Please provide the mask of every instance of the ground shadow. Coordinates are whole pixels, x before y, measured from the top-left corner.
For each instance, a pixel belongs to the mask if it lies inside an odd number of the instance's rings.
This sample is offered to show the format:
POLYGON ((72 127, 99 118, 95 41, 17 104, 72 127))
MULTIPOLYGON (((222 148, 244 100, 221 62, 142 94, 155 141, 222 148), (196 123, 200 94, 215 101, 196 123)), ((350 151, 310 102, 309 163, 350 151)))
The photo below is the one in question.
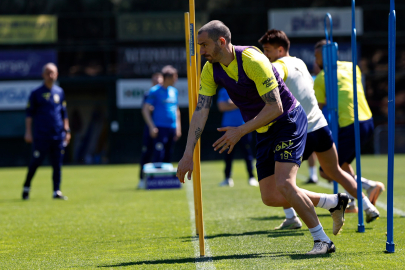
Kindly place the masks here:
POLYGON ((283 216, 266 216, 264 217, 253 217, 249 219, 254 220, 261 221, 272 220, 283 220, 286 218, 283 216))
POLYGON ((0 199, 0 203, 14 203, 19 202, 23 202, 25 201, 20 198, 17 199, 17 198, 14 199, 0 199))
MULTIPOLYGON (((303 230, 276 230, 272 231, 269 231, 268 233, 268 237, 275 238, 279 237, 292 236, 303 236, 304 234, 303 230)), ((307 231, 309 230, 304 230, 307 231)))
MULTIPOLYGON (((223 237, 236 237, 242 236, 263 235, 268 235, 268 237, 277 238, 275 237, 296 236, 300 236, 304 235, 303 230, 267 230, 265 231, 255 231, 239 233, 226 233, 211 235, 207 235, 203 238, 207 239, 211 239, 223 237)), ((184 242, 189 241, 197 240, 199 238, 196 236, 185 236, 187 237, 180 237, 186 241, 184 242)))
MULTIPOLYGON (((261 221, 274 220, 284 220, 285 218, 285 216, 267 216, 265 217, 253 217, 249 219, 254 220, 261 221)), ((318 217, 329 217, 332 215, 328 214, 317 214, 318 217)))
POLYGON ((220 256, 210 257, 195 258, 193 257, 187 258, 171 259, 153 260, 145 261, 141 261, 127 262, 109 265, 101 265, 97 267, 118 267, 122 266, 143 265, 147 265, 170 264, 182 264, 189 263, 204 262, 221 260, 234 259, 242 259, 257 258, 262 256, 262 254, 254 253, 253 254, 233 255, 220 256))
POLYGON ((228 255, 209 257, 193 258, 195 257, 172 259, 152 260, 142 261, 124 262, 115 264, 105 265, 99 265, 98 268, 117 267, 122 267, 138 265, 148 265, 171 264, 178 264, 195 263, 212 262, 224 260, 252 259, 253 258, 266 258, 285 257, 289 257, 294 260, 311 259, 321 257, 328 257, 332 254, 327 254, 311 256, 308 256, 304 254, 290 253, 275 252, 273 253, 258 253, 235 255, 228 255))

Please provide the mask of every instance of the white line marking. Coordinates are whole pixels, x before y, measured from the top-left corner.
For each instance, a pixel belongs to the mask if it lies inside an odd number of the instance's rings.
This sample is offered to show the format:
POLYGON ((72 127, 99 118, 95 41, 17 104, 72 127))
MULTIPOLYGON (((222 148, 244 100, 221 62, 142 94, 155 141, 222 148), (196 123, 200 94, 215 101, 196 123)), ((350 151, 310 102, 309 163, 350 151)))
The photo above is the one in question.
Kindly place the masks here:
POLYGON ((205 239, 205 257, 200 257, 200 253, 199 240, 198 236, 195 236, 196 229, 195 224, 194 198, 193 191, 193 186, 191 181, 186 180, 186 191, 188 202, 190 214, 191 229, 192 241, 194 248, 196 260, 196 269, 208 269, 212 270, 216 269, 216 268, 213 262, 207 239, 205 239))
MULTIPOLYGON (((325 182, 318 181, 317 185, 321 186, 321 187, 333 190, 333 185, 325 182)), ((393 210, 394 214, 401 215, 399 216, 405 217, 405 211, 403 211, 400 209, 394 207, 393 210)), ((387 211, 387 205, 384 203, 380 201, 377 201, 376 203, 378 207, 379 207, 387 211)), ((306 180, 307 178, 307 177, 301 174, 297 174, 297 178, 298 178, 301 180, 306 180)), ((339 189, 343 188, 340 185, 339 184, 339 189)))

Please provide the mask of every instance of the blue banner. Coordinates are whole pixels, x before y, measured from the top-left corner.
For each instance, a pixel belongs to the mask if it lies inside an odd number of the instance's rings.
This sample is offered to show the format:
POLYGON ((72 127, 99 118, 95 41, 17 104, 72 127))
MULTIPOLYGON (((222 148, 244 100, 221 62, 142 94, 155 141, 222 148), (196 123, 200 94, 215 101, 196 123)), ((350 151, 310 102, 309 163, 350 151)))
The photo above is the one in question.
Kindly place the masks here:
POLYGON ((44 65, 50 62, 57 64, 57 55, 56 51, 52 50, 48 50, 44 51, 0 51, 0 78, 40 78, 42 74, 42 69, 44 65))
MULTIPOLYGON (((304 61, 310 73, 314 73, 314 66, 315 62, 314 51, 314 44, 302 44, 292 43, 289 52, 290 55, 299 58, 304 61)), ((338 43, 338 61, 351 61, 351 43, 338 43)), ((357 50, 358 54, 358 59, 360 59, 360 47, 358 43, 357 50)))

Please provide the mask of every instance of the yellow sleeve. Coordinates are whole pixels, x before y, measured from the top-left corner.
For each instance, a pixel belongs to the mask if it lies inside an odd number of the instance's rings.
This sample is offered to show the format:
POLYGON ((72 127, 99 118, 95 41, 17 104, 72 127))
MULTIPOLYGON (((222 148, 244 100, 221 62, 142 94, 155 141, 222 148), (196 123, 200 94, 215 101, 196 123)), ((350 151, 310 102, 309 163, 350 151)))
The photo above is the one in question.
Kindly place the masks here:
POLYGON ((282 77, 284 82, 285 82, 288 76, 288 70, 286 65, 283 61, 279 60, 274 61, 272 64, 277 70, 280 76, 282 77))
POLYGON ((265 55, 260 52, 254 49, 250 48, 243 51, 242 55, 243 61, 243 67, 246 74, 249 78, 255 82, 259 95, 261 96, 275 89, 278 85, 276 78, 272 70, 272 67, 270 62, 265 55))
POLYGON ((207 61, 203 68, 201 75, 200 83, 199 94, 207 96, 212 96, 216 94, 216 90, 218 86, 215 82, 214 80, 213 73, 213 69, 212 64, 208 63, 207 61))
POLYGON ((326 93, 324 75, 324 71, 322 70, 316 77, 314 81, 314 89, 316 98, 319 104, 320 103, 326 104, 326 93))

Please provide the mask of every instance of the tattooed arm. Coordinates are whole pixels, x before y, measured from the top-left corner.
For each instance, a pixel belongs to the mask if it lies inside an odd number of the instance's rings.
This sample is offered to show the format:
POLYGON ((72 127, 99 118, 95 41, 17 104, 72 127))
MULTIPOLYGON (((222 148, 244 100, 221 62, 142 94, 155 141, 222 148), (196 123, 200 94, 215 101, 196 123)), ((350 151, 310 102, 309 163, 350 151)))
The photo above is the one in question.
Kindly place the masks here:
POLYGON ((235 144, 239 141, 241 137, 269 123, 274 119, 283 113, 283 110, 278 88, 278 86, 272 90, 268 92, 261 96, 261 97, 265 103, 265 105, 258 115, 253 119, 238 127, 223 127, 218 129, 218 131, 226 132, 223 136, 216 141, 213 145, 215 151, 220 149, 219 154, 227 150, 228 150, 228 155, 233 149, 235 144))
POLYGON ((268 92, 261 96, 261 97, 265 103, 265 105, 258 115, 253 119, 245 123, 244 125, 240 126, 243 133, 246 134, 266 125, 279 116, 283 113, 283 108, 280 96, 278 86, 276 88, 268 92))
POLYGON ((191 175, 193 168, 193 152, 199 138, 200 138, 206 123, 208 116, 212 99, 212 96, 205 96, 200 94, 198 98, 198 102, 190 124, 187 140, 186 148, 183 156, 179 163, 176 176, 179 178, 180 182, 184 183, 184 177, 188 171, 188 179, 191 180, 191 175))

